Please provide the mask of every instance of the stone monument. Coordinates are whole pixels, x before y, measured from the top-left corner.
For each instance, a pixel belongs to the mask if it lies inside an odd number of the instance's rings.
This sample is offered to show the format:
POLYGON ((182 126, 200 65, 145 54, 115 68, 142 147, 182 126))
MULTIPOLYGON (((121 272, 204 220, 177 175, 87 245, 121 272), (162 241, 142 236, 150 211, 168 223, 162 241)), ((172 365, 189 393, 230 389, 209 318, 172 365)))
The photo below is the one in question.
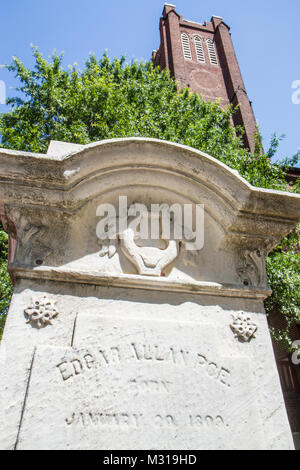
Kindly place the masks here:
POLYGON ((0 149, 0 184, 1 218, 10 236, 9 270, 15 286, 1 346, 0 365, 0 448, 7 449, 293 449, 293 444, 274 357, 263 302, 270 293, 266 280, 265 259, 267 254, 300 220, 300 195, 254 188, 234 171, 208 155, 182 145, 151 139, 129 138, 104 141, 85 146, 52 142, 46 155, 0 149), (141 226, 156 228, 156 237, 141 237, 141 226), (169 216, 170 230, 164 224, 163 215, 169 216))

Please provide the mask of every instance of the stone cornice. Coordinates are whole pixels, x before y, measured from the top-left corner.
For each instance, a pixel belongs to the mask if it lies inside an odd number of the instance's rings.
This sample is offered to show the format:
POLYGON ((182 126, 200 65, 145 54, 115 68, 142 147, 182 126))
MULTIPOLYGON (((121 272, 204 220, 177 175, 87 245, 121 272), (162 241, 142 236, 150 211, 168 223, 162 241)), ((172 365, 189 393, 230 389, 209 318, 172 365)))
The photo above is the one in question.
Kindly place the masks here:
POLYGON ((36 268, 22 267, 12 264, 8 268, 16 281, 18 278, 60 282, 75 283, 109 287, 132 288, 147 290, 175 292, 187 293, 191 294, 224 297, 229 297, 249 299, 258 299, 263 300, 270 296, 272 291, 269 289, 250 287, 239 288, 236 286, 210 282, 199 282, 191 280, 170 281, 168 278, 158 278, 139 275, 116 274, 112 274, 93 272, 86 272, 78 270, 73 270, 65 268, 54 268, 45 266, 36 268))

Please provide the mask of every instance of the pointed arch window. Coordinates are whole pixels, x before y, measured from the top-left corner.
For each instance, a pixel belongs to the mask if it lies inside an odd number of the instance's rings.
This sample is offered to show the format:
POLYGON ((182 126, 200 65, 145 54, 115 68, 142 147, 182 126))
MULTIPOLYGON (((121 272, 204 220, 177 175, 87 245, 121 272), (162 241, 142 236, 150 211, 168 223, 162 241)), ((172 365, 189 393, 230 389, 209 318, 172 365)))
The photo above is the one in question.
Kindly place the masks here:
POLYGON ((182 33, 181 36, 182 47, 183 51, 184 59, 188 60, 192 60, 192 56, 191 52, 189 36, 185 33, 182 33))
POLYGON ((211 39, 207 39, 207 45, 210 61, 210 63, 214 65, 218 65, 218 63, 216 51, 214 41, 211 39))
POLYGON ((201 63, 205 63, 205 58, 203 46, 202 39, 200 36, 195 36, 194 39, 196 53, 197 61, 201 63))

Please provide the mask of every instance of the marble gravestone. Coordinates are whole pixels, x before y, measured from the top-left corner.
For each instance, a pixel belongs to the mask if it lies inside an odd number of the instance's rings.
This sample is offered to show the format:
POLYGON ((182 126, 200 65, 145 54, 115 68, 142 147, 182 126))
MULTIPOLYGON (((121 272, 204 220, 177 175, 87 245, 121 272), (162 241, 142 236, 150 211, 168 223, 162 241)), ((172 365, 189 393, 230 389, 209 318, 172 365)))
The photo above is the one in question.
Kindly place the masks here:
POLYGON ((268 253, 300 220, 300 195, 258 189, 251 186, 237 173, 204 153, 179 145, 151 139, 130 138, 99 142, 85 146, 52 142, 46 155, 0 149, 0 185, 1 219, 10 236, 9 270, 14 282, 14 292, 8 315, 0 351, 0 449, 293 449, 293 444, 274 357, 263 302, 270 293, 266 280, 265 259, 268 253), (140 240, 133 229, 118 233, 114 240, 99 239, 100 204, 116 207, 116 216, 120 221, 120 195, 129 207, 151 207, 156 204, 202 207, 203 242, 193 250, 187 250, 189 235, 167 240, 160 232, 157 240, 140 240))

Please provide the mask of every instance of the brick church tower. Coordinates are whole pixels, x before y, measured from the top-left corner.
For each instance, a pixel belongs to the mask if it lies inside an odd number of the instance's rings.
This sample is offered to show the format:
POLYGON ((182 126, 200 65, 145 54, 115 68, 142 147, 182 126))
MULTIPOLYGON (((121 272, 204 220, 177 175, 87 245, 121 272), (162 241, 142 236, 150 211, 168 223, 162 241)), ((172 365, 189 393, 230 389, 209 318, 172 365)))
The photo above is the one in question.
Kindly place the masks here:
POLYGON ((180 87, 188 87, 194 92, 201 94, 206 101, 214 101, 221 97, 221 105, 225 106, 231 103, 235 106, 239 104, 240 108, 233 116, 234 126, 241 125, 245 128, 244 145, 252 151, 254 150, 254 135, 256 131, 256 123, 251 104, 247 95, 232 41, 229 28, 220 17, 213 16, 210 22, 202 24, 186 20, 176 12, 174 5, 165 4, 160 22, 160 31, 161 43, 159 49, 152 54, 152 61, 162 69, 168 68, 180 87))

